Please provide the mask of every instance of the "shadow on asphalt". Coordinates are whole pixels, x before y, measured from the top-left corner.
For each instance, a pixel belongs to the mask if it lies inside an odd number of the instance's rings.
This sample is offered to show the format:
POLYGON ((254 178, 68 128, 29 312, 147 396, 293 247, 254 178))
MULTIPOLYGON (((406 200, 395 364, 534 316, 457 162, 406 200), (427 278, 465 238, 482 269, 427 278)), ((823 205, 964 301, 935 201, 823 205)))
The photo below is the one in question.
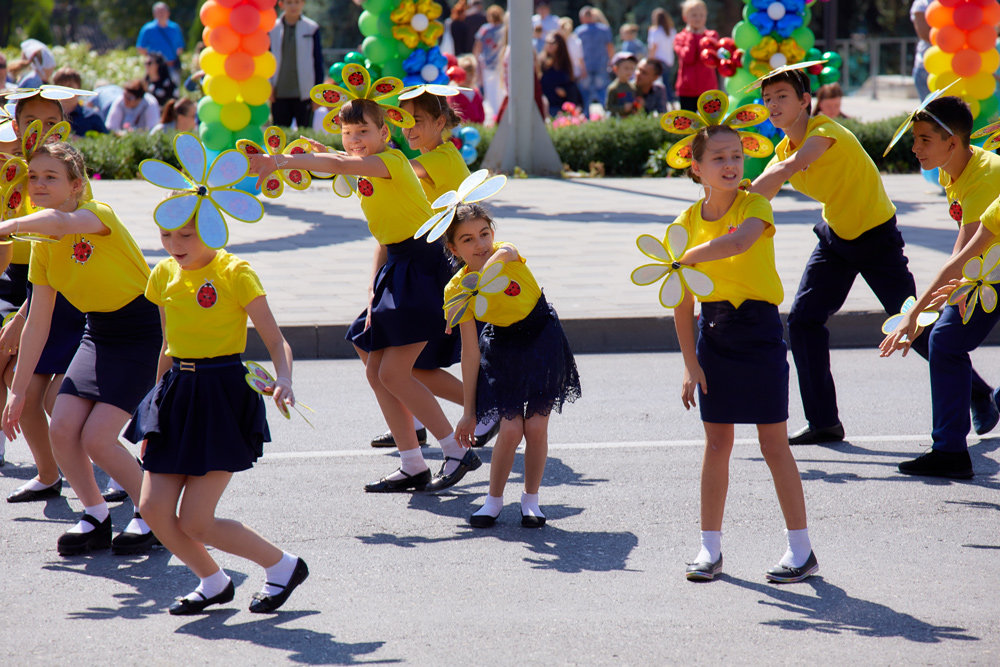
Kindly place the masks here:
POLYGON ((303 628, 282 628, 281 624, 319 614, 319 611, 280 611, 272 615, 258 616, 256 620, 243 623, 227 624, 240 611, 220 608, 178 628, 176 633, 189 635, 208 640, 243 641, 262 647, 288 652, 282 660, 303 664, 319 665, 385 664, 402 662, 402 659, 379 660, 359 659, 380 649, 386 643, 381 641, 354 643, 337 642, 331 634, 303 628))
POLYGON ((761 624, 793 631, 814 631, 826 634, 848 633, 864 637, 887 638, 900 638, 919 643, 937 643, 948 640, 959 641, 980 641, 979 637, 971 635, 963 628, 955 626, 936 626, 882 604, 850 596, 845 590, 817 576, 811 577, 801 584, 787 585, 752 582, 722 574, 719 579, 738 587, 753 591, 769 598, 757 601, 762 605, 771 606, 802 617, 763 621, 761 624), (815 595, 797 593, 806 586, 811 586, 815 595))

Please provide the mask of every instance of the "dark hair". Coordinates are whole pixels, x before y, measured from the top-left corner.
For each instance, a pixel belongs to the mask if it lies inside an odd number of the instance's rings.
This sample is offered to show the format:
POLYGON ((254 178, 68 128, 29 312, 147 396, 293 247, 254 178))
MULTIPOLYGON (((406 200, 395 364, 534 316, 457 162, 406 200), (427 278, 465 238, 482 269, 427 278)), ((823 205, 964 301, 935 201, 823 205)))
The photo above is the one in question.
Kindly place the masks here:
POLYGON ((769 86, 782 82, 786 82, 791 85, 799 99, 802 100, 805 94, 811 91, 811 87, 809 79, 806 73, 802 70, 788 70, 769 76, 762 81, 761 88, 762 95, 768 85, 769 86))
POLYGON ((55 105, 58 109, 60 120, 65 120, 65 116, 63 108, 59 101, 46 98, 39 95, 35 95, 30 97, 20 99, 16 101, 15 106, 14 118, 18 121, 19 131, 23 132, 24 128, 20 125, 20 118, 26 106, 36 100, 41 101, 55 105))
MULTIPOLYGON (((170 73, 166 61, 162 55, 158 53, 148 52, 145 57, 147 62, 151 60, 156 67, 156 75, 157 77, 155 81, 159 82, 170 78, 170 73)), ((144 76, 144 81, 153 81, 147 72, 144 76)))
POLYGON ((82 79, 80 73, 71 67, 65 66, 53 72, 52 80, 55 85, 65 85, 69 87, 80 88, 82 85, 82 79))
POLYGON ((653 10, 651 17, 651 22, 653 26, 661 27, 669 37, 669 32, 675 28, 672 18, 666 10, 662 8, 658 8, 653 10))
MULTIPOLYGON (((727 125, 710 125, 700 129, 695 135, 690 147, 693 161, 701 161, 704 156, 708 141, 715 136, 722 134, 731 134, 739 139, 739 135, 738 131, 727 125)), ((689 175, 695 183, 701 184, 700 178, 696 175, 692 169, 689 169, 689 175)))
POLYGON ((556 50, 555 54, 551 55, 544 49, 541 57, 541 61, 543 69, 554 69, 567 74, 571 80, 575 80, 574 71, 565 38, 558 32, 553 32, 546 37, 546 41, 553 40, 556 45, 556 50))
POLYGON ((817 90, 814 99, 815 101, 812 115, 816 115, 820 113, 819 108, 820 102, 827 99, 834 99, 844 97, 843 91, 839 83, 831 83, 820 86, 817 90))
POLYGON ((130 93, 137 98, 141 99, 146 92, 146 87, 144 81, 139 79, 132 79, 122 86, 124 92, 130 93))
MULTIPOLYGON (((481 219, 485 221, 491 229, 495 229, 495 222, 487 209, 483 206, 477 203, 462 204, 457 207, 455 215, 445 233, 445 239, 448 246, 454 245, 456 232, 459 226, 466 221, 476 219, 481 219)), ((455 257, 460 266, 465 264, 456 254, 455 257)))
POLYGON ((402 101, 400 107, 408 103, 412 103, 415 109, 422 111, 430 116, 435 120, 444 116, 446 120, 444 129, 449 130, 457 126, 462 122, 462 118, 450 105, 447 97, 435 95, 426 92, 416 97, 402 101))
POLYGON ((86 180, 86 169, 83 155, 73 146, 65 142, 51 142, 53 143, 40 144, 35 148, 31 160, 40 155, 47 155, 62 163, 65 167, 70 180, 86 180))
POLYGON ((973 122, 973 117, 967 103, 959 97, 953 96, 945 96, 934 100, 914 116, 914 122, 928 122, 943 139, 947 139, 952 135, 948 132, 949 128, 954 136, 961 140, 964 147, 969 147, 973 122), (948 129, 942 127, 942 122, 948 129))
POLYGON ((646 57, 641 60, 645 62, 653 67, 655 72, 658 77, 662 76, 663 72, 664 66, 663 62, 658 59, 654 58, 646 57))
POLYGON ((167 101, 162 110, 160 121, 163 124, 175 122, 179 115, 186 115, 191 111, 196 110, 196 104, 189 98, 184 97, 179 100, 172 98, 167 101))
POLYGON ((339 121, 341 125, 357 125, 364 124, 367 120, 373 122, 377 128, 382 128, 385 123, 385 113, 383 108, 377 103, 368 99, 353 99, 344 104, 339 111, 339 121))

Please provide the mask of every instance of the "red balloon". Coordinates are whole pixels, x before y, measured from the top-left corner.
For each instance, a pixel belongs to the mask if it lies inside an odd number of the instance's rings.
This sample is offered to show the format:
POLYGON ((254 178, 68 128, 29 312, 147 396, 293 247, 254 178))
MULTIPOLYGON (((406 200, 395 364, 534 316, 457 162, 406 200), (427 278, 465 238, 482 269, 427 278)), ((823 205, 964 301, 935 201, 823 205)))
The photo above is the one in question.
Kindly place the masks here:
POLYGON ((993 26, 1000 24, 1000 5, 994 0, 989 0, 989 4, 983 5, 983 22, 988 25, 993 26))
POLYGON ((250 55, 241 51, 236 51, 227 56, 224 61, 224 65, 225 71, 228 76, 236 81, 243 81, 249 78, 253 75, 255 67, 253 59, 250 55))
POLYGON ((983 8, 971 2, 967 2, 956 7, 954 11, 954 23, 956 27, 964 31, 971 31, 983 23, 983 8))
POLYGON ((978 73, 982 65, 982 59, 979 53, 970 49, 962 49, 954 54, 951 67, 953 72, 960 77, 972 77, 978 73))
POLYGON ((246 0, 254 5, 259 9, 263 11, 269 9, 273 9, 277 0, 246 0))
POLYGON ((270 38, 267 31, 258 31, 241 37, 240 50, 244 51, 252 56, 258 56, 266 52, 270 49, 270 38))
POLYGON ((939 28, 953 24, 953 15, 954 9, 950 7, 946 7, 936 0, 927 7, 925 14, 925 18, 929 26, 933 28, 939 28))
POLYGON ((819 64, 813 65, 806 69, 809 74, 817 75, 818 76, 822 71, 825 66, 824 62, 819 64))
POLYGON ((728 78, 734 76, 736 71, 736 67, 732 60, 727 60, 720 63, 718 68, 720 75, 728 78))
POLYGON ((966 42, 968 47, 979 52, 984 52, 995 47, 996 32, 993 26, 988 23, 984 23, 966 34, 966 42))
POLYGON ((737 49, 736 45, 734 40, 730 37, 725 37, 719 40, 720 48, 724 48, 732 53, 737 49))
POLYGON ((716 37, 706 36, 701 38, 700 45, 702 49, 709 49, 715 51, 720 47, 720 42, 716 37))
POLYGON ((219 4, 224 7, 230 8, 234 8, 234 7, 239 4, 244 0, 214 0, 219 4))
POLYGON ((449 52, 445 54, 448 65, 448 67, 455 66, 458 64, 455 56, 449 52))
MULTIPOLYGON (((254 6, 245 4, 237 7, 232 10, 229 17, 229 25, 237 32, 241 34, 250 34, 259 30, 261 12, 254 6)), ((213 0, 208 1, 213 3, 213 0)))
POLYGON ((950 7, 954 8, 966 1, 967 0, 936 0, 942 5, 946 7, 950 7))
POLYGON ((275 26, 277 19, 277 15, 273 8, 269 8, 261 11, 259 30, 270 31, 275 26))
POLYGON ((464 83, 466 79, 466 74, 463 68, 456 65, 452 65, 447 68, 446 73, 449 79, 454 82, 460 84, 464 83))
POLYGON ((208 0, 202 7, 199 14, 202 24, 208 27, 214 27, 226 24, 229 20, 232 13, 230 9, 222 6, 213 0, 208 0))
POLYGON ((700 56, 701 62, 708 67, 715 68, 719 66, 720 60, 716 51, 705 48, 701 50, 700 56))
POLYGON ((965 33, 954 25, 948 25, 941 28, 932 29, 931 34, 931 41, 944 51, 948 53, 954 53, 962 49, 965 44, 965 33))
POLYGON ((742 49, 736 49, 732 59, 734 64, 737 69, 742 68, 743 64, 743 60, 744 52, 742 49))

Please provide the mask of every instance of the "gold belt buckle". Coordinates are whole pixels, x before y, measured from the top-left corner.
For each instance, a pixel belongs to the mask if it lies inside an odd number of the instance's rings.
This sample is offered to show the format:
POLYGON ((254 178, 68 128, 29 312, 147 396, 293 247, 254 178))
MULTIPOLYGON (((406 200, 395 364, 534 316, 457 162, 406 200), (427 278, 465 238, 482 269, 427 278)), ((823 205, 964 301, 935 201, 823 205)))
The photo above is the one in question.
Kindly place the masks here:
POLYGON ((187 361, 179 361, 179 371, 186 371, 195 372, 196 368, 195 362, 187 361))

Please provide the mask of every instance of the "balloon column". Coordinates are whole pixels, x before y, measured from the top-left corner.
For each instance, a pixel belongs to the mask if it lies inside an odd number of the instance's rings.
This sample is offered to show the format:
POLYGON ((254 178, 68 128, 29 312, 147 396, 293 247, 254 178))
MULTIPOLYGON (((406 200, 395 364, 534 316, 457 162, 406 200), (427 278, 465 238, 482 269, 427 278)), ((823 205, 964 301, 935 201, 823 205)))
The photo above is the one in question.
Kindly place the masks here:
POLYGON ((996 85, 994 74, 1000 64, 1000 57, 995 48, 996 26, 1000 21, 1000 4, 995 0, 936 0, 927 7, 925 17, 931 28, 930 37, 932 45, 924 54, 924 63, 928 73, 928 87, 932 91, 941 89, 957 81, 949 93, 962 97, 969 105, 978 125, 987 122, 997 111, 997 102, 994 95, 996 85))
POLYGON ((233 147, 238 139, 247 139, 260 144, 263 139, 262 126, 269 120, 270 78, 275 73, 276 61, 270 50, 269 32, 276 22, 275 0, 207 0, 200 10, 205 47, 200 56, 201 66, 206 75, 202 85, 206 95, 198 104, 199 134, 206 148, 219 151, 233 147))

